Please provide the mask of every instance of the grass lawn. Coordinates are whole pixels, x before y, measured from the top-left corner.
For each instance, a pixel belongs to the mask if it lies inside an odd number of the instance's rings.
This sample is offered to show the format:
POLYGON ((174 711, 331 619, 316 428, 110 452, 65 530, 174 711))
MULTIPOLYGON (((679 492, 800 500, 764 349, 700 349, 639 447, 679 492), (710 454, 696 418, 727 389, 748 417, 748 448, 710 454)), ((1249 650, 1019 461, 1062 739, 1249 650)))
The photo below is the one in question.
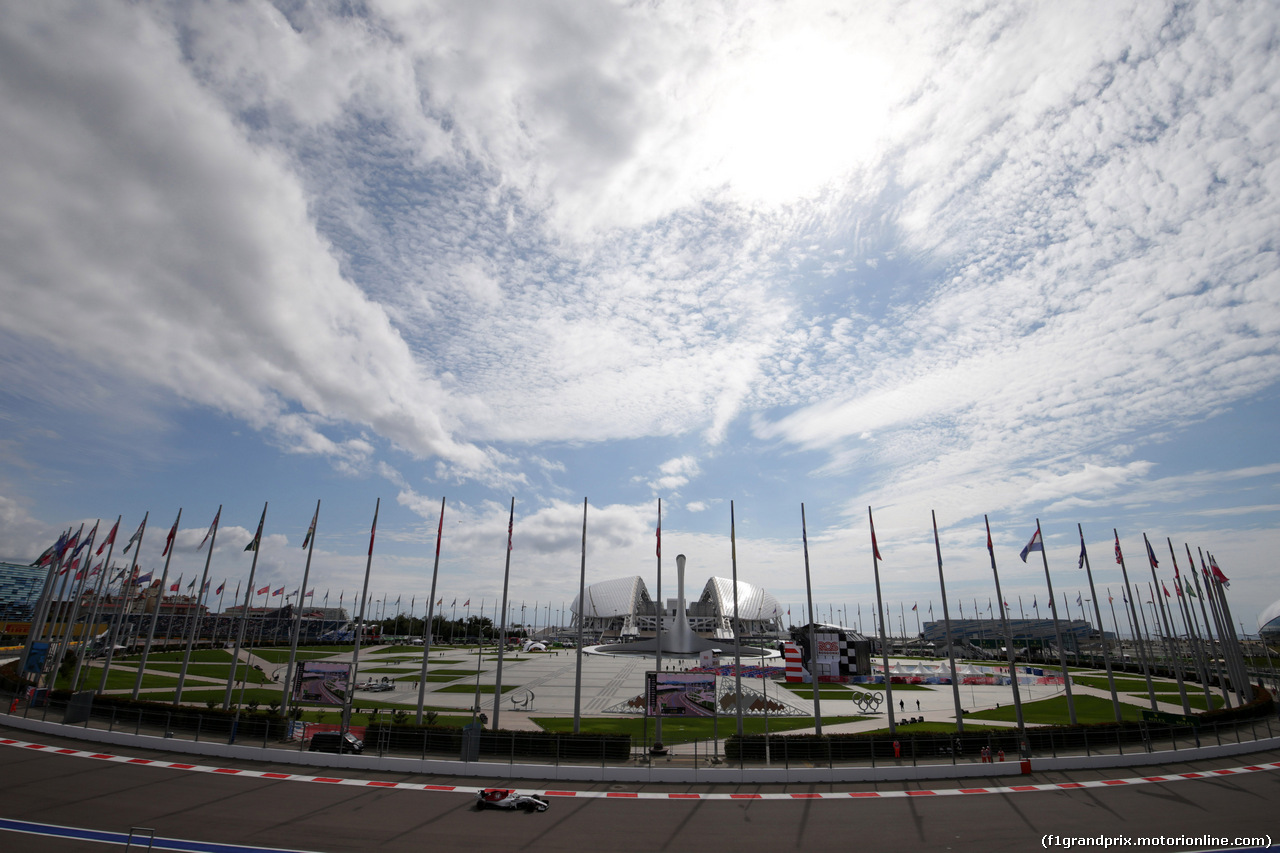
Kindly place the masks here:
MULTIPOLYGON (((216 663, 194 664, 188 666, 188 675, 196 675, 225 680, 229 677, 229 662, 221 665, 216 663)), ((270 683, 271 679, 264 673, 245 664, 240 664, 236 671, 236 680, 246 678, 251 683, 261 684, 270 683)), ((166 662, 154 664, 149 660, 147 666, 148 670, 179 673, 181 669, 181 663, 166 662)))
MULTIPOLYGON (((850 689, 839 687, 823 686, 819 692, 820 698, 825 699, 852 701, 853 697, 850 689)), ((812 699, 814 692, 810 685, 791 685, 782 685, 785 689, 803 698, 812 699)))
POLYGON ((349 653, 354 651, 354 644, 347 644, 345 645, 317 645, 299 646, 299 651, 305 650, 309 652, 323 652, 329 655, 341 653, 349 653))
MULTIPOLYGON (((471 714, 459 715, 456 708, 448 709, 427 707, 424 710, 423 724, 427 725, 426 712, 435 710, 438 715, 431 725, 457 727, 468 725, 472 722, 471 714)), ((328 724, 341 724, 342 711, 304 710, 302 718, 305 722, 328 724)), ((357 717, 353 710, 352 722, 357 725, 365 725, 368 721, 367 712, 362 709, 357 717)), ((409 724, 415 724, 416 708, 406 708, 402 706, 391 710, 401 710, 406 712, 409 724)), ((385 723, 391 721, 391 713, 378 713, 378 720, 385 723)))
POLYGON ((475 676, 476 669, 437 669, 431 668, 428 673, 431 675, 449 676, 453 678, 465 676, 475 676))
MULTIPOLYGON (((457 684, 439 688, 433 692, 442 693, 474 693, 476 690, 476 685, 457 684)), ((481 684, 478 691, 483 694, 493 694, 496 685, 488 684, 481 684)), ((505 694, 514 690, 520 689, 519 685, 503 685, 502 692, 505 694)))
MULTIPOLYGON (((1188 703, 1193 709, 1201 711, 1207 710, 1203 690, 1199 690, 1193 693, 1188 685, 1188 703)), ((1181 696, 1177 693, 1157 693, 1156 697, 1159 702, 1181 705, 1181 696)), ((1217 709, 1223 706, 1223 701, 1221 695, 1212 695, 1213 703, 1213 708, 1217 709)), ((1148 694, 1144 693, 1134 698, 1146 699, 1148 694)))
MULTIPOLYGON (((425 680, 428 682, 443 682, 456 681, 460 676, 444 674, 439 674, 435 672, 430 672, 425 680)), ((399 682, 411 682, 421 680, 420 674, 409 674, 398 677, 392 680, 399 682)))
MULTIPOLYGON (((133 688, 137 675, 136 668, 118 668, 113 665, 108 676, 106 690, 128 690, 133 688)), ((173 687, 177 685, 177 678, 162 675, 144 674, 141 689, 173 687)), ((102 667, 90 667, 87 675, 82 672, 82 687, 96 690, 101 679, 102 667)), ((69 686, 68 679, 59 677, 55 685, 56 689, 65 689, 69 686)))
MULTIPOLYGON (((224 649, 193 649, 190 660, 194 662, 221 663, 229 664, 232 658, 230 652, 224 649)), ((153 662, 159 661, 164 662, 181 662, 184 657, 185 651, 172 651, 168 652, 154 653, 148 656, 148 667, 153 662)), ((140 660, 140 656, 130 656, 129 660, 140 660)))
MULTIPOLYGON (((913 734, 957 734, 957 727, 954 723, 926 722, 924 723, 910 723, 906 725, 897 727, 897 735, 903 737, 913 734)), ((966 733, 977 731, 1009 732, 1014 731, 1006 727, 990 726, 969 723, 967 716, 964 729, 966 733)), ((871 734, 887 735, 889 731, 888 727, 867 732, 871 734)))
MULTIPOLYGON (((897 691, 930 690, 935 686, 905 683, 892 683, 892 690, 897 691)), ((883 683, 851 684, 851 689, 864 690, 876 690, 883 691, 887 688, 883 683)), ((938 687, 945 687, 950 685, 935 685, 938 687)))
MULTIPOLYGON (((280 703, 282 696, 282 689, 258 688, 246 688, 241 699, 241 692, 238 686, 232 691, 231 699, 232 707, 242 701, 246 703, 253 701, 259 702, 262 710, 266 709, 271 702, 280 703)), ((215 707, 221 707, 225 694, 225 688, 215 689, 190 689, 183 687, 182 702, 183 706, 203 706, 211 701, 215 703, 215 707)), ((150 694, 147 698, 156 701, 172 701, 175 692, 171 691, 164 694, 150 694)))
MULTIPOLYGON (((1121 692, 1146 692, 1146 679, 1119 678, 1118 676, 1115 680, 1116 691, 1121 692)), ((1078 683, 1082 685, 1102 690, 1110 690, 1105 674, 1101 677, 1080 676, 1073 677, 1073 683, 1078 683)), ((1158 690, 1165 685, 1162 681, 1153 678, 1153 684, 1158 690)))
MULTIPOLYGON (((289 657, 289 649, 272 648, 268 649, 251 649, 250 653, 264 660, 278 664, 287 664, 289 657)), ((331 656, 331 653, 322 651, 304 651, 300 648, 296 656, 296 661, 309 660, 325 658, 331 656)))
MULTIPOLYGON (((736 732, 736 718, 732 715, 722 715, 717 718, 703 717, 682 718, 663 717, 663 743, 681 743, 712 738, 718 726, 718 735, 723 740, 736 732)), ((580 731, 607 734, 630 734, 635 742, 642 742, 645 736, 645 718, 641 716, 630 717, 582 718, 580 731)), ((767 719, 769 732, 775 734, 798 729, 810 729, 814 727, 813 717, 771 717, 767 719)), ((533 721, 545 730, 555 732, 573 732, 573 717, 534 717, 533 721)), ((765 730, 764 717, 743 717, 743 726, 745 734, 763 734, 765 730)), ((841 716, 823 718, 826 725, 861 721, 870 718, 861 716, 841 716)), ((649 718, 647 724, 648 739, 653 740, 655 732, 655 719, 649 718)))
MULTIPOLYGON (((1048 699, 1022 704, 1023 715, 1026 724, 1043 725, 1068 725, 1070 720, 1065 696, 1056 696, 1048 699)), ((1111 699, 1091 696, 1074 696, 1074 703, 1078 722, 1082 724, 1115 722, 1111 699)), ((965 719, 1016 721, 1015 707, 1010 704, 997 709, 990 709, 969 714, 965 719)), ((1142 719, 1142 707, 1120 702, 1122 719, 1128 721, 1138 721, 1142 719)))

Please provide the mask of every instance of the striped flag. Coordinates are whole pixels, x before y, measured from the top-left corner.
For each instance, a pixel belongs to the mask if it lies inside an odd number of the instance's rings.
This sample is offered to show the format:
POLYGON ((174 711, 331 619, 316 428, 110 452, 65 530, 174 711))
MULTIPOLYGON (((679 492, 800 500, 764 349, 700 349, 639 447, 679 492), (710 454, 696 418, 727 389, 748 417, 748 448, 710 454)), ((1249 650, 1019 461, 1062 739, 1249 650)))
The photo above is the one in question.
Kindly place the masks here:
POLYGON ((302 549, 307 549, 314 535, 318 518, 319 503, 318 503, 307 532, 301 545, 302 549))
POLYGON ((204 538, 196 550, 198 551, 202 550, 205 544, 215 532, 219 524, 221 507, 220 507, 217 512, 213 521, 204 538))
POLYGON ((254 538, 244 549, 244 551, 257 551, 259 550, 265 519, 266 507, 265 504, 254 538))
POLYGON ((1041 531, 1038 524, 1037 529, 1026 546, 1021 550, 1020 555, 1021 560, 1025 563, 1030 552, 1035 551, 1039 551, 1043 553, 1043 545, 1041 531))
POLYGON ((146 513, 139 527, 130 538, 123 551, 123 553, 127 555, 134 544, 140 542, 143 536, 149 513, 146 513))

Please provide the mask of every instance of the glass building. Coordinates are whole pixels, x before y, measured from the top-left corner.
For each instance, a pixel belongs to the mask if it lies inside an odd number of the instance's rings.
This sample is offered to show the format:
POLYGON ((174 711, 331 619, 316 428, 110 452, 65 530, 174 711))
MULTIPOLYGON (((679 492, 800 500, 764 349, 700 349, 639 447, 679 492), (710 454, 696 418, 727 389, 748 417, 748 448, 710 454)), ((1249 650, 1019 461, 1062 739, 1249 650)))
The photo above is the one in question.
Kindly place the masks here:
POLYGON ((29 621, 33 615, 48 570, 47 567, 35 567, 23 564, 0 562, 0 620, 9 621, 29 621))
POLYGON ((1280 599, 1267 607, 1260 615, 1258 620, 1259 628, 1259 634, 1262 640, 1269 645, 1275 645, 1280 644, 1280 599))

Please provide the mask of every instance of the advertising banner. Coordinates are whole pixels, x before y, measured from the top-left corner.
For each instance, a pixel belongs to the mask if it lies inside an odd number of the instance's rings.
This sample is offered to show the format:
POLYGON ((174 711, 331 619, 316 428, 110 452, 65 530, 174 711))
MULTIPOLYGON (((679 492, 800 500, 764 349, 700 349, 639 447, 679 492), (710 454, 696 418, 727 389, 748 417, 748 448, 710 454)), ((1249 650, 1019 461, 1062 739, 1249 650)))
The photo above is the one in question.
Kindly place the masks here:
POLYGON ((298 665, 292 693, 292 702, 306 702, 337 706, 344 704, 351 682, 351 663, 344 662, 303 661, 298 665))
POLYGON ((687 672, 647 672, 646 677, 646 694, 647 713, 655 716, 660 713, 665 716, 711 716, 715 715, 716 681, 714 674, 687 672))
POLYGON ((26 663, 24 673, 29 674, 41 674, 44 670, 48 656, 50 645, 48 642, 41 642, 37 641, 32 643, 26 663))

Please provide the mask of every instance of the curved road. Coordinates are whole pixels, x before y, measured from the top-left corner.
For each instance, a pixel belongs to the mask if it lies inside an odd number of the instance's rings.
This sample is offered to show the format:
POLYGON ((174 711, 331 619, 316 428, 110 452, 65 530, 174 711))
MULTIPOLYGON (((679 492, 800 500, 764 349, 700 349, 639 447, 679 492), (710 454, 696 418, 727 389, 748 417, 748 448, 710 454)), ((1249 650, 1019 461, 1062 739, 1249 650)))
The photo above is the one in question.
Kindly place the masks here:
MULTIPOLYGON (((154 827, 161 836, 327 853, 346 851, 420 851, 431 848, 503 851, 589 849, 614 851, 928 849, 975 853, 1038 848, 1044 835, 1186 836, 1280 836, 1280 769, 1163 783, 1019 793, 825 800, 686 800, 553 798, 548 813, 474 812, 471 794, 342 786, 194 772, 105 761, 12 747, 0 747, 0 817, 124 832, 131 826, 154 827)), ((1009 778, 1006 785, 1166 775, 1280 761, 1280 751, 1184 765, 1009 778)), ((7 850, 88 851, 109 849, 97 843, 0 832, 0 846, 7 850)), ((922 783, 845 783, 833 786, 741 786, 738 793, 921 790, 922 783)), ((363 779, 476 787, 503 781, 425 777, 363 771, 324 771, 363 779)), ((723 787, 601 783, 582 790, 673 792, 727 790, 723 787)), ((2 736, 85 750, 96 746, 67 739, 38 737, 0 726, 2 736)), ((178 763, 192 759, 183 754, 108 748, 112 751, 178 763)), ((223 762, 222 766, 292 774, 297 768, 252 762, 223 762)), ((1191 850, 1224 845, 1187 844, 1158 846, 1162 850, 1191 850)), ((948 783, 924 783, 936 791, 948 783)))

